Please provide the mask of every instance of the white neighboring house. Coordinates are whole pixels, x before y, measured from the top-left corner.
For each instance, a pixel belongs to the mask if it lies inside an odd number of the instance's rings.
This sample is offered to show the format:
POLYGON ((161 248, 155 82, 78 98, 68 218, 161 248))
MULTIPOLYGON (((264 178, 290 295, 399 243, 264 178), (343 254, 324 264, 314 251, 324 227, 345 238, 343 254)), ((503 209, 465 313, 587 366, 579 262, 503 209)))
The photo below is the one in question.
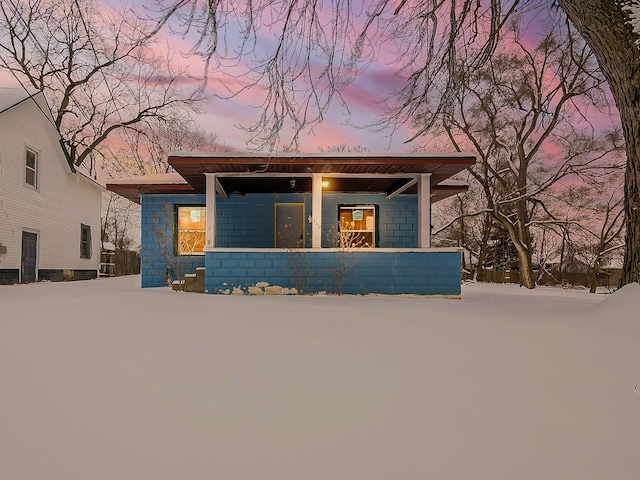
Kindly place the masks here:
POLYGON ((104 189, 99 184, 76 170, 69 158, 42 92, 30 94, 23 89, 0 88, 0 284, 25 283, 45 280, 58 281, 97 278, 100 267, 101 196, 104 189))

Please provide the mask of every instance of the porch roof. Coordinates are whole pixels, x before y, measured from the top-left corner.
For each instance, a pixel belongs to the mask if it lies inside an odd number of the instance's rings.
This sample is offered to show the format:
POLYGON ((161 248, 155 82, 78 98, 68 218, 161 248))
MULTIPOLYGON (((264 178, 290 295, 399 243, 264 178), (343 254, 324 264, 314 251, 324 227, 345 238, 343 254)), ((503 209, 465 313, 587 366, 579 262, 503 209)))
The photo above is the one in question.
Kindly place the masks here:
POLYGON ((179 175, 166 176, 166 178, 137 177, 114 181, 107 184, 107 189, 139 203, 141 194, 204 193, 206 189, 205 173, 216 173, 218 182, 218 190, 230 194, 267 193, 306 193, 312 191, 312 174, 320 174, 329 182, 322 190, 328 192, 403 194, 417 194, 417 185, 414 179, 417 174, 431 173, 432 202, 437 201, 467 189, 467 185, 461 182, 447 181, 450 177, 474 164, 476 159, 475 155, 462 153, 447 154, 403 153, 399 154, 347 153, 326 153, 308 154, 290 153, 274 155, 254 153, 203 153, 177 152, 169 155, 169 163, 179 175))

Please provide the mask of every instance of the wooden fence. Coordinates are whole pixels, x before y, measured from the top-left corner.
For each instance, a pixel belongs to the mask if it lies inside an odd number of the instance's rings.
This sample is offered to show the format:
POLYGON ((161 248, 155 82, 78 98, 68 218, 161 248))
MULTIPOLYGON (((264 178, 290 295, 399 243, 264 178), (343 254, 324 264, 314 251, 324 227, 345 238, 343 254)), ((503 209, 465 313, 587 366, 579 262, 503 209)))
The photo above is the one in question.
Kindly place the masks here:
POLYGON ((117 276, 134 275, 140 273, 140 257, 138 252, 118 249, 116 250, 103 250, 101 253, 101 261, 100 276, 117 276))
MULTIPOLYGON (((561 278, 557 271, 552 273, 535 271, 534 276, 538 285, 568 285, 589 287, 590 283, 590 276, 589 272, 564 272, 561 278)), ((502 270, 480 269, 477 276, 477 280, 482 282, 499 283, 511 283, 520 284, 519 270, 502 270)), ((597 276, 597 286, 602 287, 613 288, 618 286, 619 281, 621 277, 621 269, 602 269, 597 276)), ((463 280, 470 280, 474 278, 475 271, 463 271, 463 280)))

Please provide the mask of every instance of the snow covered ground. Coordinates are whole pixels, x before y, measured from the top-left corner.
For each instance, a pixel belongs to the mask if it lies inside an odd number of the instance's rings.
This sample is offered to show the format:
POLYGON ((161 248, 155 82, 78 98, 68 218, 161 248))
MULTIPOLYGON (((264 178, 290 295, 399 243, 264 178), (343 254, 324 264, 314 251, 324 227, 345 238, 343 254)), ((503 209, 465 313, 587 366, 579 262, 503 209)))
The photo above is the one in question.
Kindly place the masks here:
POLYGON ((15 480, 73 480, 276 479, 280 480, 469 479, 640 479, 640 358, 640 284, 630 285, 609 296, 547 288, 529 291, 510 285, 464 285, 462 301, 421 298, 325 296, 245 297, 176 293, 166 289, 138 289, 139 276, 70 283, 48 283, 0 287, 0 478, 15 480))

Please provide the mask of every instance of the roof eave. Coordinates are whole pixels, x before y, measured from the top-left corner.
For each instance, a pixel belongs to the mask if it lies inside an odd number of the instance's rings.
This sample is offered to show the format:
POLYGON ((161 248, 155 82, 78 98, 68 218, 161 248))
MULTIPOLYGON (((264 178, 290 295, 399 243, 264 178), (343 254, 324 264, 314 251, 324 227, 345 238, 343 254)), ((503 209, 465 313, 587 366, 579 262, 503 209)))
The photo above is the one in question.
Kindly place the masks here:
POLYGON ((106 183, 106 189, 119 195, 135 203, 140 204, 141 202, 141 195, 155 195, 184 194, 195 194, 197 193, 191 185, 185 183, 175 184, 147 184, 143 185, 129 184, 120 184, 106 183))

